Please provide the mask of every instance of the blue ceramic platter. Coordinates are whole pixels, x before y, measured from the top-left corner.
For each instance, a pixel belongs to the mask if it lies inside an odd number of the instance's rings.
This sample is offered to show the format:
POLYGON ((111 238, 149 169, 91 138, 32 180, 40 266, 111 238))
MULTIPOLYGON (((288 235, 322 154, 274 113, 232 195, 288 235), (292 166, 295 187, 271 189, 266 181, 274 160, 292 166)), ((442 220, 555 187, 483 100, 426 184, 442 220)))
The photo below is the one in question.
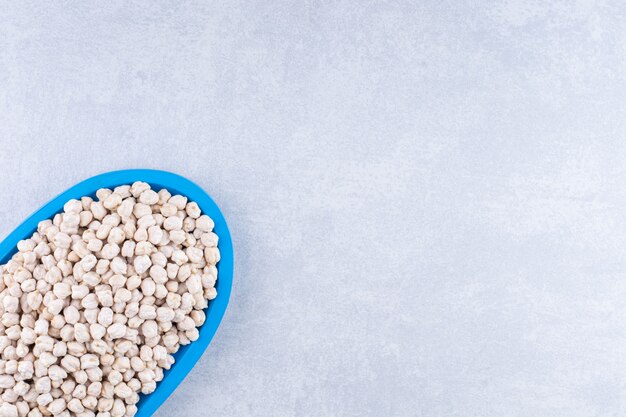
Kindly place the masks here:
POLYGON ((214 232, 219 236, 219 247, 221 259, 217 266, 218 270, 218 278, 216 283, 217 297, 209 303, 206 313, 206 321, 200 329, 200 336, 198 340, 182 348, 174 355, 176 362, 171 369, 164 372, 164 378, 157 386, 156 391, 151 394, 141 396, 136 417, 150 417, 174 391, 200 358, 212 339, 221 321, 229 301, 233 276, 233 251, 231 237, 224 217, 217 205, 206 192, 197 185, 185 178, 175 174, 163 171, 142 169, 133 169, 106 173, 88 179, 75 185, 52 200, 28 218, 0 243, 0 264, 5 264, 17 250, 16 245, 20 240, 28 238, 35 232, 40 221, 51 218, 57 213, 61 212, 66 201, 87 196, 95 197, 96 191, 101 188, 113 188, 120 185, 131 184, 136 181, 148 182, 154 190, 166 188, 173 194, 180 194, 198 203, 203 213, 212 218, 215 224, 214 232))

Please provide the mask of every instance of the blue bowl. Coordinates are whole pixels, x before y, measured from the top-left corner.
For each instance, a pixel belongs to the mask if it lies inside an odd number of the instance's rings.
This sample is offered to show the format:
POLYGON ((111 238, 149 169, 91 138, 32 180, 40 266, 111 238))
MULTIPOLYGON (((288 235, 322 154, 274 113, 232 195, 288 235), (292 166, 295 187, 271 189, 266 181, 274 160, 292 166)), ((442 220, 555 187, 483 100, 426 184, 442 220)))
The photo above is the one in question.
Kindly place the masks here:
POLYGON ((198 340, 180 349, 173 357, 177 360, 170 370, 164 372, 164 377, 152 394, 141 396, 136 417, 150 417, 172 393, 194 366, 208 346, 220 323, 227 307, 231 291, 233 274, 233 250, 231 237, 225 219, 218 207, 208 194, 197 185, 185 178, 175 174, 163 171, 142 169, 133 169, 110 172, 93 177, 81 182, 59 195, 29 217, 0 243, 0 264, 5 264, 17 250, 16 244, 21 240, 28 238, 35 232, 40 221, 52 218, 55 214, 62 212, 65 202, 85 196, 95 197, 96 191, 101 188, 110 188, 139 181, 148 182, 156 191, 165 188, 174 194, 180 194, 198 203, 203 213, 212 218, 215 224, 214 231, 219 237, 219 247, 221 259, 218 265, 218 278, 216 283, 217 297, 209 303, 206 313, 206 320, 199 330, 200 335, 198 340))

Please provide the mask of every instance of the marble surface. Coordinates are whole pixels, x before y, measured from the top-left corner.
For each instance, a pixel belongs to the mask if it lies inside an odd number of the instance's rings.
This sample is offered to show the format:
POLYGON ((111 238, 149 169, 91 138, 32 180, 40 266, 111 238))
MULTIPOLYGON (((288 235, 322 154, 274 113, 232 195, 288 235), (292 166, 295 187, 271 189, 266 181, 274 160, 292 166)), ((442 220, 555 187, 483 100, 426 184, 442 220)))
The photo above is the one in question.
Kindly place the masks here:
POLYGON ((626 415, 626 45, 625 6, 619 1, 346 1, 164 2, 3 2, 0 11, 0 238, 53 196, 82 179, 107 170, 138 167, 172 170, 201 184, 221 206, 231 226, 236 253, 234 293, 222 326, 202 360, 156 416, 591 416, 626 415))

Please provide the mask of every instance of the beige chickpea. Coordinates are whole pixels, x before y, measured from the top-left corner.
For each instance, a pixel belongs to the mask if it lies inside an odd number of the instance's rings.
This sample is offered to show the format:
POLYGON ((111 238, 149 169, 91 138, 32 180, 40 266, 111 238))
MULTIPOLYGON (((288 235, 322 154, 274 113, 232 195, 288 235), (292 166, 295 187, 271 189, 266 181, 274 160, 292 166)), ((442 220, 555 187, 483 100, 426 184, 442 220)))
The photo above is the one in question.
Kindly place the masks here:
POLYGON ((122 201, 122 196, 116 193, 110 193, 103 201, 103 205, 105 209, 110 210, 115 210, 121 205, 122 201))
POLYGON ((102 384, 100 381, 96 381, 90 383, 87 388, 87 394, 91 396, 97 397, 101 394, 102 388, 102 384))
POLYGON ((98 300, 96 294, 92 293, 91 293, 87 295, 81 300, 81 306, 86 309, 94 309, 98 307, 98 300))
POLYGON ((122 356, 118 356, 115 360, 113 366, 112 364, 112 368, 122 373, 126 372, 130 367, 130 360, 128 357, 122 356))
MULTIPOLYGON (((97 405, 98 399, 93 396, 86 396, 82 401, 83 406, 86 408, 91 409, 95 409, 95 408, 97 405)), ((92 413, 91 410, 90 413, 92 413)))
POLYGON ((168 292, 167 288, 162 284, 157 284, 156 287, 154 295, 157 299, 162 300, 167 296, 168 292))
POLYGON ((142 281, 140 277, 136 275, 131 275, 126 281, 126 288, 131 291, 138 289, 141 285, 142 281))
POLYGON ((119 399, 115 399, 113 405, 113 406, 110 411, 110 413, 111 417, 123 417, 126 411, 126 409, 125 405, 123 401, 119 399))
POLYGON ((139 317, 145 320, 151 320, 156 319, 157 315, 155 306, 153 305, 141 305, 139 311, 139 317))
POLYGON ((128 239, 132 239, 136 230, 136 224, 135 220, 131 218, 132 219, 127 219, 123 225, 123 229, 125 234, 125 238, 128 239))
POLYGON ((123 243, 123 244, 121 252, 121 255, 128 258, 134 256, 135 247, 136 243, 132 240, 128 240, 123 243))
MULTIPOLYGON (((127 324, 130 330, 131 329, 138 329, 143 323, 145 321, 137 316, 134 316, 129 319, 127 324)), ((127 328, 127 334, 129 330, 127 328)))
POLYGON ((67 409, 72 412, 75 413, 82 413, 85 409, 83 405, 80 400, 81 399, 75 398, 74 398, 67 403, 67 409))
POLYGON ((105 216, 102 220, 102 225, 107 225, 112 227, 110 228, 113 228, 119 225, 121 221, 121 220, 120 216, 115 213, 110 213, 105 216))
POLYGON ((170 203, 166 203, 161 206, 160 213, 165 217, 170 217, 175 215, 178 210, 176 206, 170 203))
POLYGON ((52 241, 57 248, 68 249, 70 248, 72 241, 71 237, 67 234, 65 233, 59 232, 54 235, 52 241))
POLYGON ((159 199, 159 204, 161 205, 166 203, 170 199, 172 195, 167 189, 164 188, 158 191, 159 199))
POLYGON ((96 267, 95 272, 100 275, 104 275, 109 269, 110 261, 106 259, 100 259, 97 264, 96 267))
POLYGON ((124 337, 124 336, 126 332, 126 327, 124 324, 118 323, 112 323, 107 329, 107 334, 109 338, 113 340, 118 339, 124 337))
POLYGON ((146 241, 148 237, 148 233, 146 229, 142 228, 141 228, 137 226, 133 234, 133 237, 134 241, 139 242, 146 241))
POLYGON ((94 368, 98 366, 99 364, 99 360, 97 356, 93 354, 86 354, 82 356, 81 355, 80 361, 81 365, 81 369, 85 369, 83 370, 94 368))
POLYGON ((87 243, 87 249, 91 251, 92 252, 100 252, 103 246, 103 242, 99 239, 94 236, 94 238, 90 239, 87 243))
POLYGON ((98 308, 94 308, 92 309, 84 309, 82 313, 86 322, 90 324, 93 324, 97 322, 97 318, 99 313, 99 309, 98 308))
POLYGON ((202 215, 196 219, 196 229, 200 230, 204 232, 208 232, 212 231, 214 227, 214 223, 212 219, 206 215, 202 215))
POLYGON ((201 278, 202 277, 198 274, 197 273, 190 275, 190 276, 185 282, 188 291, 192 294, 198 293, 202 293, 203 289, 201 278))
POLYGON ((186 207, 188 199, 185 197, 181 195, 175 195, 170 198, 168 202, 173 205, 178 209, 176 210, 184 210, 186 207))
POLYGON ((156 225, 152 225, 147 228, 148 235, 148 241, 154 245, 158 245, 161 241, 163 237, 163 229, 160 227, 156 225))
POLYGON ((83 209, 83 205, 81 201, 74 199, 70 200, 64 204, 63 209, 64 213, 74 213, 76 214, 80 213, 83 209))
POLYGON ((71 324, 66 324, 60 331, 60 335, 62 340, 67 342, 72 340, 74 337, 74 328, 71 324))
POLYGON ((43 393, 38 396, 36 401, 39 406, 45 407, 53 401, 52 395, 49 393, 43 393))
POLYGON ((80 264, 84 272, 88 272, 92 270, 96 265, 97 264, 97 260, 96 256, 92 254, 89 254, 83 258, 80 262, 80 264))
POLYGON ((188 239, 190 235, 193 239, 193 236, 188 234, 188 233, 193 231, 195 228, 195 221, 192 217, 187 217, 183 219, 183 221, 182 230, 186 232, 186 236, 188 239))
POLYGON ((75 380, 77 384, 83 384, 83 385, 88 381, 88 377, 87 373, 83 370, 82 369, 73 373, 74 380, 75 380))
POLYGON ((185 231, 181 230, 173 230, 169 232, 169 238, 171 242, 175 245, 179 245, 183 243, 186 239, 187 236, 185 231))
POLYGON ((201 216, 201 211, 197 203, 193 202, 190 202, 186 205, 185 210, 188 216, 194 219, 196 219, 201 216))
POLYGON ((219 262, 220 258, 220 253, 218 248, 214 247, 206 247, 204 251, 205 258, 208 264, 215 265, 219 262))
POLYGON ((153 265, 150 269, 150 273, 149 274, 153 281, 158 284, 164 284, 168 281, 167 272, 162 266, 157 265, 153 265))
POLYGON ((61 366, 68 372, 74 372, 80 369, 80 361, 78 358, 71 355, 65 355, 61 360, 61 366))
MULTIPOLYGON (((97 272, 91 272, 85 273, 82 277, 82 283, 92 288, 101 283, 101 276, 103 273, 102 274, 96 271, 97 272)), ((84 298, 86 298, 93 295, 94 294, 89 294, 84 298)), ((84 306, 86 308, 90 308, 85 306, 84 306)))
MULTIPOLYGON (((100 286, 96 288, 96 296, 100 305, 104 307, 111 307, 114 303, 112 290, 108 286, 100 286)), ((112 283, 117 281, 117 277, 114 281, 115 275, 109 279, 109 283, 113 285, 112 283)), ((116 276, 123 278, 120 274, 116 276)), ((114 288, 118 286, 114 285, 114 288)))
POLYGON ((139 199, 140 202, 147 205, 154 205, 158 203, 159 201, 159 195, 154 191, 150 189, 147 189, 140 194, 139 199))
POLYGON ((141 392, 144 394, 150 394, 156 390, 156 381, 152 380, 142 382, 141 388, 141 392))
POLYGON ((123 200, 116 210, 117 214, 123 219, 128 219, 133 213, 133 211, 135 203, 135 199, 131 197, 128 197, 123 200))
POLYGON ((56 299, 51 301, 47 304, 47 309, 50 314, 55 315, 59 314, 62 310, 64 306, 64 300, 56 299))
POLYGON ((60 341, 56 343, 55 342, 52 352, 54 356, 58 358, 63 357, 67 354, 67 345, 64 341, 60 341))
POLYGON ((104 355, 106 354, 108 350, 108 343, 102 340, 97 339, 91 342, 91 350, 95 353, 100 355, 104 355))
POLYGON ((132 297, 132 293, 127 288, 123 287, 122 288, 118 288, 113 298, 115 303, 122 303, 124 304, 131 300, 132 297))
POLYGON ((168 263, 166 269, 168 278, 171 280, 175 279, 177 277, 180 267, 178 264, 174 263, 168 263))
MULTIPOLYGON (((181 230, 183 226, 183 221, 184 220, 179 217, 174 215, 175 216, 166 217, 163 223, 163 228, 169 232, 176 230, 181 230)), ((170 234, 170 239, 171 237, 171 232, 170 234)))
POLYGON ((62 381, 67 377, 67 373, 64 369, 57 365, 51 365, 48 370, 48 375, 51 381, 62 381))
POLYGON ((85 398, 86 394, 86 386, 82 383, 77 383, 79 384, 75 384, 74 388, 72 391, 71 396, 74 398, 81 399, 85 398))
POLYGON ((60 398, 49 403, 47 408, 49 412, 53 414, 53 415, 57 415, 61 413, 66 407, 66 403, 64 399, 60 398))
POLYGON ((110 189, 105 188, 101 188, 96 191, 96 197, 101 201, 105 200, 112 192, 110 189))
MULTIPOLYGON (((137 220, 137 225, 138 229, 141 229, 148 231, 149 228, 156 225, 156 220, 152 214, 147 214, 137 220)), ((149 237, 149 232, 148 235, 149 237)))
MULTIPOLYGON (((99 412, 98 416, 102 417, 102 415, 107 416, 105 417, 110 417, 110 413, 107 411, 112 409, 114 401, 112 397, 113 397, 113 387, 111 387, 110 396, 105 398, 104 393, 104 388, 103 390, 102 396, 98 401, 97 408, 99 412)), ((104 383, 103 386, 104 387, 104 383)))
POLYGON ((201 249, 194 247, 189 247, 184 251, 187 256, 190 262, 197 264, 201 262, 203 258, 203 252, 201 249))
POLYGON ((101 309, 98 315, 98 323, 106 327, 110 326, 112 324, 113 320, 113 312, 110 308, 106 307, 105 307, 101 309))
POLYGON ((74 336, 76 341, 81 343, 85 343, 91 340, 90 330, 88 326, 82 323, 78 323, 74 325, 74 336))
POLYGON ((80 313, 77 308, 71 305, 68 305, 63 311, 63 315, 66 323, 71 324, 77 324, 80 318, 80 313))
POLYGON ((67 349, 69 353, 73 355, 78 357, 84 355, 82 354, 86 353, 86 349, 85 344, 80 342, 75 341, 71 341, 67 343, 67 349))
POLYGON ((179 269, 176 278, 181 282, 185 282, 191 275, 191 266, 188 264, 183 264, 179 269))
POLYGON ((79 214, 79 226, 82 227, 86 227, 93 221, 94 217, 93 213, 90 211, 84 210, 86 211, 81 211, 79 214))
POLYGON ((147 215, 148 215, 152 214, 152 210, 151 207, 145 204, 141 203, 136 203, 133 208, 133 214, 135 218, 139 219, 147 215))
POLYGON ((152 320, 146 320, 141 326, 141 330, 144 336, 148 338, 156 337, 158 334, 158 327, 156 321, 152 320))
POLYGON ((110 264, 110 268, 113 272, 115 274, 123 275, 127 274, 128 266, 126 262, 123 258, 119 257, 115 257, 111 262, 110 264))
POLYGON ((105 259, 111 260, 112 259, 116 257, 120 252, 120 247, 115 243, 108 243, 103 246, 101 253, 101 256, 105 259))
POLYGON ((109 224, 102 223, 98 229, 96 231, 96 237, 102 241, 107 240, 108 236, 109 238, 109 233, 111 233, 111 229, 113 229, 113 226, 109 224))
POLYGON ((188 258, 184 251, 183 251, 179 249, 178 250, 174 250, 171 257, 172 261, 176 263, 177 265, 181 266, 184 264, 188 262, 188 258))
POLYGON ((44 376, 36 379, 34 385, 35 390, 38 394, 42 394, 50 392, 51 388, 51 381, 49 377, 48 376, 44 376))
POLYGON ((137 256, 134 260, 134 267, 135 271, 139 274, 141 274, 145 272, 150 268, 151 264, 151 260, 149 256, 145 255, 139 255, 141 256, 137 256))
POLYGON ((89 288, 85 285, 72 285, 71 288, 71 298, 75 300, 79 300, 85 297, 89 292, 89 288))
POLYGON ((168 293, 167 297, 166 298, 166 302, 169 307, 175 310, 179 308, 181 303, 181 297, 179 294, 175 293, 168 293))

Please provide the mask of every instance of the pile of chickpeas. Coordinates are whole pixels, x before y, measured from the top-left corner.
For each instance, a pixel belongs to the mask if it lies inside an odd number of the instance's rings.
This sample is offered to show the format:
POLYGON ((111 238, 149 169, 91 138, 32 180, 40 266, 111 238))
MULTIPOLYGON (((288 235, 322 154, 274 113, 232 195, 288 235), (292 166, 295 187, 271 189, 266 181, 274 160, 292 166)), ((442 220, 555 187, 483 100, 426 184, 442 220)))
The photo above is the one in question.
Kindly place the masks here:
POLYGON ((130 417, 135 415, 140 393, 150 394, 174 362, 173 354, 182 346, 199 339, 198 329, 205 321, 204 309, 216 295, 217 264, 220 259, 217 235, 213 232, 214 222, 195 203, 180 195, 173 195, 164 188, 157 192, 143 181, 98 191, 95 199, 87 197, 66 202, 63 213, 39 223, 37 230, 31 237, 18 243, 18 252, 0 269, 0 417, 130 417))

